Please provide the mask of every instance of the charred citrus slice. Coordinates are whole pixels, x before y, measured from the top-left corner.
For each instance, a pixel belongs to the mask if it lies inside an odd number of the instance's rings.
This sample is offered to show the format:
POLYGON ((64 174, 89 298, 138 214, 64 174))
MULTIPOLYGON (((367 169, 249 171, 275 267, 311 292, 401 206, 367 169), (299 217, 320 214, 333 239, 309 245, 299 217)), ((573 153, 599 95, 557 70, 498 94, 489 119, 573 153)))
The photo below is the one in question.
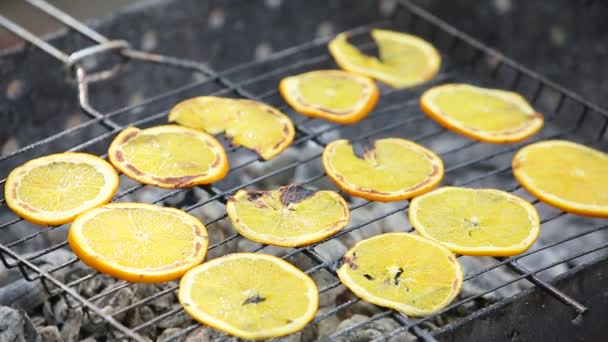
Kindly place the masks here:
POLYGON ((279 87, 281 95, 295 110, 307 116, 321 118, 338 123, 347 124, 356 122, 364 118, 374 107, 378 101, 379 91, 374 81, 370 78, 338 70, 320 70, 289 77, 282 80, 279 87))
POLYGON ((435 153, 413 142, 398 138, 388 138, 377 140, 369 145, 364 146, 362 154, 356 154, 349 140, 337 140, 332 142, 325 147, 322 158, 323 165, 328 176, 344 191, 352 195, 378 201, 394 201, 407 199, 428 191, 435 187, 443 177, 443 162, 435 153))
POLYGON ((304 273, 285 261, 274 256, 256 253, 237 253, 214 259, 190 270, 181 280, 178 294, 179 300, 186 311, 196 320, 211 327, 246 340, 258 340, 282 336, 293 333, 303 328, 314 317, 318 307, 318 290, 313 280, 304 273))
POLYGON ((503 191, 492 189, 473 189, 454 187, 444 187, 414 198, 411 202, 409 209, 409 217, 413 226, 420 235, 435 240, 454 252, 464 255, 510 256, 524 252, 534 243, 540 233, 540 221, 536 208, 523 199, 503 191))
POLYGON ((84 153, 60 153, 34 159, 16 168, 9 174, 5 186, 5 197, 7 205, 17 214, 23 218, 34 223, 53 225, 63 224, 71 221, 79 214, 87 210, 104 204, 110 201, 118 188, 119 182, 118 174, 109 163, 98 157, 84 153))
POLYGON ((534 135, 542 128, 544 120, 543 115, 535 111, 525 99, 517 93, 501 90, 483 88, 465 84, 447 84, 434 87, 426 91, 419 101, 424 112, 443 126, 458 133, 476 140, 492 143, 515 143, 526 139, 534 135))
POLYGON ((348 42, 348 33, 341 33, 329 43, 329 50, 336 62, 342 69, 375 78, 395 88, 402 88, 415 86, 429 81, 438 73, 441 63, 441 57, 437 50, 428 42, 418 37, 404 33, 378 29, 373 29, 371 35, 378 47, 380 60, 376 57, 363 54, 359 49, 348 42))
POLYGON ((564 211, 583 215, 601 217, 608 217, 608 183, 606 179, 608 172, 608 154, 576 143, 560 140, 551 140, 539 142, 526 146, 517 152, 512 162, 514 176, 522 186, 537 198, 564 211))
POLYGON ((449 304, 459 292, 463 281, 463 273, 460 263, 448 249, 429 239, 407 233, 385 233, 359 242, 344 254, 342 265, 337 272, 341 282, 357 296, 373 304, 394 309, 411 316, 426 316, 440 310, 449 304))
POLYGON ((279 154, 292 143, 295 132, 293 124, 287 116, 275 108, 262 103, 249 100, 223 98, 206 96, 189 99, 178 104, 170 111, 169 122, 176 122, 181 125, 205 131, 214 135, 223 132, 231 139, 233 144, 242 146, 256 151, 263 159, 268 160, 279 154))
POLYGON ((206 228, 197 218, 180 210, 141 203, 113 203, 87 211, 76 218, 69 230, 68 241, 73 251, 84 263, 97 270, 117 278, 133 282, 162 282, 177 279, 189 269, 199 264, 203 261, 207 251, 208 239, 206 228))
POLYGON ((227 207, 227 212, 236 230, 242 235, 254 241, 271 245, 290 247, 302 246, 319 241, 334 234, 343 228, 349 221, 349 207, 340 195, 332 191, 313 191, 294 185, 284 187, 271 191, 249 191, 241 190, 228 200, 227 207))
POLYGON ((208 184, 222 179, 228 173, 228 159, 222 146, 215 138, 202 132, 192 129, 175 125, 165 125, 142 129, 129 127, 116 136, 109 149, 109 158, 113 165, 128 176, 142 183, 167 188, 183 188, 201 184, 208 184))

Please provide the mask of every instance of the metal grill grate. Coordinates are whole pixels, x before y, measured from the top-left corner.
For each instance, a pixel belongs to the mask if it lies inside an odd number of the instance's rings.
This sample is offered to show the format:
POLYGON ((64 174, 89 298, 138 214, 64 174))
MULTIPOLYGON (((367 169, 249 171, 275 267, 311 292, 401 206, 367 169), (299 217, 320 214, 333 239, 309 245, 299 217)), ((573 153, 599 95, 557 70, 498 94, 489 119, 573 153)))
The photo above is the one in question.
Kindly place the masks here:
MULTIPOLYGON (((226 147, 232 166, 227 179, 210 186, 201 187, 207 194, 205 199, 195 201, 183 209, 201 216, 209 206, 221 206, 232 193, 242 188, 263 187, 264 183, 297 169, 318 170, 317 174, 307 176, 299 184, 326 188, 333 187, 318 164, 322 147, 337 136, 360 140, 391 136, 401 136, 432 148, 443 158, 446 166, 444 184, 478 187, 495 187, 529 198, 540 211, 544 229, 557 229, 576 220, 582 229, 515 257, 496 259, 488 266, 465 276, 465 283, 500 268, 508 268, 516 274, 508 280, 467 297, 461 297, 438 314, 415 320, 395 311, 379 309, 369 318, 333 332, 320 340, 325 341, 348 335, 380 319, 390 318, 399 326, 376 339, 384 341, 409 331, 421 340, 435 340, 432 335, 449 324, 429 324, 445 313, 454 311, 485 296, 518 282, 527 282, 540 288, 570 307, 576 315, 581 315, 587 308, 551 285, 539 273, 590 255, 599 255, 608 245, 603 234, 608 226, 598 220, 577 218, 546 206, 526 194, 510 175, 510 161, 513 154, 522 144, 507 146, 481 144, 455 135, 426 118, 419 108, 417 100, 422 91, 435 84, 446 82, 468 82, 488 86, 512 89, 521 93, 546 116, 546 125, 542 132, 528 142, 544 139, 563 138, 597 146, 607 141, 608 112, 538 75, 455 29, 426 11, 407 1, 400 1, 396 11, 389 21, 352 29, 354 40, 363 50, 374 47, 365 33, 371 27, 384 27, 414 33, 430 41, 441 51, 444 62, 442 72, 429 84, 409 90, 382 89, 379 105, 363 122, 350 126, 342 126, 300 116, 285 104, 277 92, 278 80, 301 71, 336 67, 325 48, 328 39, 318 39, 274 54, 263 60, 244 64, 219 72, 194 62, 131 50, 125 42, 110 41, 41 0, 27 0, 33 5, 95 41, 99 44, 69 56, 27 33, 4 17, 0 17, 0 24, 73 67, 77 76, 81 104, 89 120, 1 157, 2 170, 9 170, 23 161, 40 155, 42 148, 55 141, 72 141, 74 133, 98 126, 104 132, 91 139, 74 144, 70 151, 102 151, 119 131, 129 125, 145 127, 165 122, 167 112, 173 104, 194 95, 236 96, 268 103, 289 114, 297 128, 297 136, 291 149, 313 151, 288 164, 280 165, 262 161, 253 153, 237 147, 226 147), (197 71, 206 75, 205 79, 145 100, 139 104, 102 114, 88 104, 88 85, 119 72, 120 68, 90 75, 79 63, 82 59, 108 51, 118 52, 128 60, 136 60, 197 71), (527 258, 558 249, 564 251, 560 258, 532 268, 525 266, 527 258), (596 235, 595 243, 575 253, 564 248, 570 242, 596 235), (251 167, 262 167, 263 173, 244 182, 239 174, 251 167)), ((166 296, 175 296, 177 284, 156 292, 137 302, 106 312, 99 303, 134 285, 124 281, 88 298, 78 292, 79 287, 102 275, 94 271, 66 283, 54 276, 59 272, 76 266, 80 261, 74 258, 50 269, 41 269, 34 264, 37 259, 67 245, 65 241, 39 249, 26 257, 20 252, 29 244, 45 241, 47 235, 62 228, 49 226, 0 246, 0 257, 6 268, 19 268, 28 281, 40 281, 51 295, 64 297, 71 309, 82 307, 94 320, 112 325, 118 335, 141 341, 141 331, 184 313, 180 308, 171 309, 137 326, 127 327, 118 321, 117 317, 166 296)), ((363 207, 377 206, 372 202, 352 198, 349 202, 354 223, 333 237, 306 247, 281 250, 282 257, 296 263, 309 265, 304 271, 318 281, 321 295, 343 289, 335 274, 341 258, 329 258, 318 249, 335 239, 356 238, 355 234, 364 234, 376 223, 388 220, 408 207, 407 201, 379 206, 382 210, 371 217, 359 213, 363 207)), ((214 236, 213 226, 228 221, 225 213, 207 220, 211 241, 209 256, 216 257, 226 245, 235 245, 243 238, 236 234, 221 238, 214 236)), ((317 315, 311 326, 347 310, 361 300, 350 295, 343 303, 317 315)), ((114 201, 144 190, 148 187, 134 183, 121 176, 121 188, 114 201)), ((21 219, 9 213, 2 198, 0 208, 10 219, 0 224, 0 232, 15 230, 21 219)), ((189 190, 164 191, 148 202, 161 203, 189 192, 189 190)), ((194 323, 168 339, 177 339, 187 335, 200 326, 194 323)), ((252 244, 249 251, 267 251, 269 246, 252 244)), ((403 223, 402 228, 412 232, 412 227, 403 223)))

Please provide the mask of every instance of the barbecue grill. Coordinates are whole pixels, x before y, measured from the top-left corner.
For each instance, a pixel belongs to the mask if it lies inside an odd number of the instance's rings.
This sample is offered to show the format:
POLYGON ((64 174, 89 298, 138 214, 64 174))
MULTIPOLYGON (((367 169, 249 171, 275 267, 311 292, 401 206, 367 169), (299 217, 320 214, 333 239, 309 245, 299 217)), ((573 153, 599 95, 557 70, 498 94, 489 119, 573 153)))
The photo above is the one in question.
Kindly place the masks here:
MULTIPOLYGON (((235 251, 275 253, 305 270, 319 285, 322 309, 304 331, 280 340, 415 340, 463 340, 602 339, 600 323, 608 312, 606 247, 608 223, 604 220, 578 217, 547 206, 530 196, 512 179, 510 161, 516 149, 533 141, 558 138, 580 142, 597 148, 607 145, 608 111, 534 72, 458 30, 417 5, 405 0, 394 3, 379 20, 349 29, 354 43, 369 54, 375 49, 367 31, 374 26, 417 34, 436 45, 443 57, 442 72, 428 84, 408 90, 381 89, 381 100, 368 118, 358 124, 343 126, 297 115, 281 98, 276 89, 281 78, 309 70, 336 68, 325 47, 331 36, 325 36, 270 54, 266 45, 257 46, 256 59, 220 71, 201 62, 133 49, 129 41, 109 39, 42 0, 27 0, 34 8, 63 23, 84 38, 72 45, 59 41, 65 51, 33 35, 10 20, 0 15, 0 24, 56 60, 21 50, 26 62, 47 62, 63 77, 83 110, 65 130, 23 132, 37 139, 0 157, 0 180, 3 185, 8 172, 25 161, 51 152, 70 150, 104 154, 112 138, 126 126, 148 127, 166 122, 168 110, 180 101, 198 94, 246 98, 271 104, 291 116, 298 131, 293 146, 276 160, 265 162, 252 152, 232 145, 221 137, 231 162, 231 171, 224 181, 190 190, 163 190, 138 184, 123 176, 115 201, 134 199, 180 207, 204 220, 210 234, 209 258, 235 251), (344 289, 334 274, 342 261, 340 255, 356 240, 389 229, 412 232, 406 216, 408 201, 380 204, 346 196, 352 215, 352 224, 331 238, 302 248, 280 249, 249 242, 230 229, 223 204, 230 195, 242 188, 263 189, 293 181, 308 187, 336 189, 320 168, 320 154, 325 144, 339 137, 361 142, 391 135, 411 139, 436 151, 446 163, 444 185, 499 188, 529 199, 539 210, 543 226, 540 239, 531 250, 512 258, 460 258, 465 268, 465 284, 476 283, 474 290, 464 291, 453 303, 436 314, 422 318, 410 318, 398 312, 367 305, 344 289), (545 115, 546 125, 537 136, 517 145, 492 145, 479 143, 450 132, 423 115, 418 106, 419 95, 430 86, 447 82, 463 82, 518 91, 545 115), (116 106, 113 97, 124 92, 131 95, 127 103, 116 106), (152 95, 137 89, 154 79, 152 95), (118 78, 123 86, 111 85, 118 78), (65 52, 76 46, 77 52, 65 52)), ((204 328, 189 320, 175 299, 176 283, 142 289, 135 284, 111 279, 85 266, 74 256, 42 267, 39 261, 66 248, 65 234, 67 227, 34 227, 11 213, 1 199, 0 204, 0 258, 7 270, 19 269, 25 289, 40 284, 48 297, 45 303, 63 301, 68 319, 81 311, 92 326, 99 326, 107 340, 129 339, 144 342, 164 331, 159 340, 182 340, 190 336, 231 340, 228 336, 206 330, 207 335, 199 334, 204 328), (140 293, 134 300, 119 300, 126 293, 140 293)), ((210 26, 221 25, 225 20, 220 13, 210 9, 210 26)), ((7 83, 7 96, 18 97, 22 83, 7 83)), ((281 6, 280 1, 267 1, 268 7, 281 6)), ((149 36, 142 45, 155 45, 149 36)), ((84 330, 77 339, 94 332, 84 330)), ((354 4, 360 11, 368 5, 354 4)), ((320 31, 331 31, 327 25, 320 31)))

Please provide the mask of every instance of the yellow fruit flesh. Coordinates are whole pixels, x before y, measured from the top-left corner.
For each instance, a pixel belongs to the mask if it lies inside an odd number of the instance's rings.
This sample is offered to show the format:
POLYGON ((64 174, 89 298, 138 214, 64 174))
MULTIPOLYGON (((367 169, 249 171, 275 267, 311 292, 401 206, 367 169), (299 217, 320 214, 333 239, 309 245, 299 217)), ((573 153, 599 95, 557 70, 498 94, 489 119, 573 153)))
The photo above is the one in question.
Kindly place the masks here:
POLYGON ((364 159, 358 158, 354 153, 351 145, 347 144, 336 145, 331 161, 332 167, 349 183, 355 184, 359 187, 385 192, 392 192, 410 188, 415 186, 427 179, 433 170, 430 160, 418 151, 414 151, 402 145, 392 143, 385 140, 377 140, 375 144, 375 150, 364 153, 364 159))
POLYGON ((171 266, 193 257, 193 253, 198 242, 200 245, 200 238, 195 235, 192 225, 176 215, 170 213, 140 208, 122 208, 105 210, 83 224, 81 233, 84 238, 84 244, 105 262, 129 268, 142 269, 157 269, 171 266))
POLYGON ((99 194, 105 183, 105 177, 91 165, 83 163, 63 162, 54 162, 43 166, 32 169, 22 178, 16 192, 17 198, 35 209, 46 211, 64 211, 76 208, 82 205, 84 202, 95 199, 99 194))
POLYGON ((415 199, 412 205, 415 209, 415 218, 424 228, 425 235, 436 240, 457 252, 467 254, 461 248, 484 248, 488 250, 497 248, 507 252, 513 245, 517 249, 522 249, 521 243, 531 238, 531 230, 533 237, 530 244, 538 233, 538 216, 530 213, 527 207, 520 202, 495 191, 450 188, 447 192, 443 188, 437 191, 436 194, 432 192, 415 199))
POLYGON ((520 163, 517 172, 524 174, 526 178, 530 180, 536 189, 558 198, 577 203, 598 206, 608 207, 608 183, 606 179, 608 172, 608 154, 601 155, 596 151, 586 148, 581 149, 567 143, 556 146, 547 145, 531 145, 526 148, 525 160, 520 163))
POLYGON ((344 256, 344 264, 339 270, 340 279, 354 292, 365 299, 379 305, 391 307, 415 316, 419 316, 445 306, 456 294, 459 290, 462 282, 462 271, 458 262, 450 252, 418 237, 409 236, 405 233, 393 233, 380 235, 362 242, 357 245, 344 256))
POLYGON ((254 200, 247 200, 247 193, 237 197, 238 200, 233 202, 235 214, 241 224, 245 225, 262 238, 289 240, 295 241, 299 238, 304 238, 308 235, 318 233, 334 225, 346 225, 347 217, 343 203, 336 199, 336 194, 332 195, 327 191, 320 191, 308 198, 296 203, 283 204, 281 200, 281 191, 277 190, 268 193, 254 200))
POLYGON ((188 175, 199 175, 208 172, 217 158, 217 154, 207 143, 192 135, 176 133, 146 134, 144 133, 130 140, 122 146, 123 155, 127 163, 135 166, 138 170, 156 177, 180 177, 188 175))
POLYGON ((303 319, 310 310, 310 301, 315 300, 308 295, 310 289, 303 280, 274 263, 266 260, 244 258, 224 261, 220 267, 212 267, 196 274, 193 280, 194 284, 189 292, 189 303, 213 318, 238 329, 249 332, 269 333, 273 329, 280 328, 303 319))
POLYGON ((356 107, 365 95, 363 86, 357 81, 344 77, 336 76, 329 74, 315 74, 302 77, 299 81, 299 91, 303 101, 307 104, 311 104, 326 109, 338 112, 346 112, 356 107))
POLYGON ((276 115, 268 112, 268 107, 252 101, 228 99, 212 97, 201 97, 184 101, 172 109, 168 121, 174 121, 183 126, 203 130, 211 134, 218 134, 225 130, 225 135, 232 139, 233 144, 240 145, 258 151, 264 158, 268 150, 276 148, 277 144, 285 142, 288 137, 286 125, 287 118, 280 118, 276 115))
POLYGON ((445 115, 456 121, 463 126, 472 129, 493 132, 498 132, 510 130, 514 130, 521 127, 527 123, 532 119, 535 112, 530 108, 524 110, 519 102, 513 102, 491 92, 467 86, 468 87, 459 87, 454 90, 439 92, 433 99, 434 104, 439 108, 443 115, 445 115))

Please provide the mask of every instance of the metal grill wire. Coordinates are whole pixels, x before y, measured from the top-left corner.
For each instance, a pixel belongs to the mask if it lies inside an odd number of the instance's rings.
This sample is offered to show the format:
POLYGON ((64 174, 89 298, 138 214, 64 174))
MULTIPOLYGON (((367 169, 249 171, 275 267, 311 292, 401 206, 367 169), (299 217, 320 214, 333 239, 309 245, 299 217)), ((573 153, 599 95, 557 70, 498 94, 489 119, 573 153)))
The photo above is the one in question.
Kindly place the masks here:
MULTIPOLYGON (((107 146, 113 137, 126 125, 146 127, 165 121, 169 103, 175 103, 194 94, 243 97, 266 102, 289 114, 297 127, 298 134, 292 148, 316 146, 319 153, 277 168, 247 182, 229 181, 249 166, 264 163, 254 154, 237 147, 226 147, 231 159, 236 154, 248 156, 232 166, 228 180, 203 188, 209 194, 207 199, 193 203, 182 209, 189 211, 224 202, 232 193, 241 188, 258 187, 268 180, 299 167, 313 167, 319 160, 321 148, 336 135, 361 140, 389 136, 401 136, 432 147, 447 138, 457 143, 437 151, 447 164, 444 184, 478 187, 494 187, 530 198, 509 176, 511 155, 522 145, 490 146, 459 137, 437 125, 423 115, 417 104, 418 94, 432 85, 447 82, 468 82, 482 85, 512 89, 521 93, 546 115, 546 126, 540 134, 526 143, 542 139, 565 138, 596 146, 604 144, 608 119, 606 111, 557 86, 459 32, 416 6, 404 1, 390 23, 376 23, 373 27, 387 27, 420 35, 433 43, 443 53, 444 69, 431 83, 414 89, 401 91, 383 88, 381 100, 375 110, 362 123, 352 126, 329 125, 317 119, 304 118, 293 112, 277 95, 276 84, 285 76, 308 70, 335 67, 325 48, 328 39, 318 39, 272 55, 265 60, 243 64, 218 73, 208 69, 206 79, 145 100, 141 103, 98 116, 92 115, 90 120, 1 157, 0 162, 9 164, 14 157, 37 157, 39 148, 58 140, 71 138, 72 133, 106 122, 112 123, 105 133, 73 146, 70 151, 92 151, 97 146, 107 146), (211 83, 222 88, 212 93, 200 92, 211 83), (476 158, 461 157, 477 151, 476 158)), ((495 260, 493 264, 473 274, 466 274, 465 282, 506 266, 518 274, 508 281, 472 296, 459 299, 437 314, 419 319, 412 319, 391 310, 379 309, 376 314, 363 321, 334 332, 322 340, 330 340, 347 335, 381 318, 390 318, 401 326, 377 339, 383 341, 407 331, 424 340, 433 340, 433 332, 426 323, 465 304, 517 282, 530 282, 573 308, 574 314, 582 314, 584 307, 543 280, 538 274, 548 269, 603 250, 608 244, 604 239, 575 254, 565 253, 561 259, 533 269, 524 268, 521 264, 526 257, 539 254, 546 250, 563 248, 568 242, 604 232, 608 226, 590 218, 584 225, 588 228, 515 257, 495 260)), ((71 308, 98 303, 133 283, 122 282, 89 298, 78 295, 73 291, 95 277, 104 276, 95 271, 63 285, 53 274, 81 262, 75 258, 44 272, 32 264, 36 259, 67 245, 65 241, 39 250, 25 259, 18 251, 28 244, 41 239, 59 227, 44 227, 39 231, 19 238, 0 247, 2 261, 8 269, 18 267, 29 281, 40 280, 51 294, 64 296, 71 308)), ((112 319, 165 296, 173 296, 178 286, 173 286, 107 314, 86 306, 85 311, 100 322, 109 321, 123 333, 138 340, 137 333, 173 316, 185 314, 181 309, 173 309, 135 327, 128 328, 112 319)), ((316 248, 328 241, 321 241, 310 246, 285 250, 282 257, 291 261, 304 258, 314 265, 304 271, 314 278, 321 273, 333 274, 333 281, 319 285, 321 294, 343 289, 335 274, 341 259, 328 260, 316 248)), ((357 231, 364 231, 371 225, 407 208, 408 202, 401 202, 396 205, 386 205, 384 212, 348 227, 329 240, 347 236, 357 231)), ((241 237, 235 234, 219 241, 214 240, 213 225, 228 219, 225 213, 204 223, 210 228, 210 254, 224 245, 236 243, 241 237)), ((565 222, 571 215, 547 208, 536 200, 532 200, 541 213, 543 224, 565 222)), ((332 309, 317 315, 311 325, 343 312, 360 301, 350 296, 345 302, 332 309)), ((372 46, 364 34, 370 27, 353 29, 354 39, 363 50, 372 46)), ((328 187, 323 171, 300 182, 304 185, 328 187)), ((115 201, 145 189, 143 185, 135 184, 120 190, 115 201)), ((159 204, 188 190, 172 190, 165 193, 149 202, 159 204)), ((357 217, 359 208, 374 205, 368 201, 351 200, 350 207, 353 217, 357 217)), ((0 231, 12 230, 21 219, 16 217, 0 224, 0 231)), ((193 324, 168 339, 177 339, 197 329, 198 324, 193 324)), ((268 246, 256 245, 251 251, 264 251, 268 246)), ((412 231, 405 221, 403 228, 412 231)), ((0 205, 6 209, 3 199, 0 205)))

